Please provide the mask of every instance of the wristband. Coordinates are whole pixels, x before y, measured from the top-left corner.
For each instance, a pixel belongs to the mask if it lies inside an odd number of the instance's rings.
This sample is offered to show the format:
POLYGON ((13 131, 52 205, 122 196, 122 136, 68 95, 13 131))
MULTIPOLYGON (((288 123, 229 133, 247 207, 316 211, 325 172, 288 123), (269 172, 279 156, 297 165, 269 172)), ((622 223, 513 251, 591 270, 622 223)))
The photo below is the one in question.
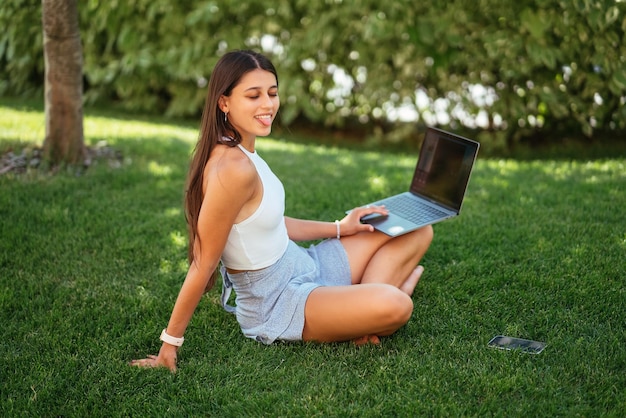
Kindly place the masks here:
POLYGON ((179 338, 168 335, 165 328, 164 328, 160 336, 160 340, 168 344, 178 347, 182 346, 184 341, 184 337, 179 338))
POLYGON ((341 235, 340 234, 340 224, 339 220, 335 220, 336 229, 337 233, 336 237, 339 241, 341 235))

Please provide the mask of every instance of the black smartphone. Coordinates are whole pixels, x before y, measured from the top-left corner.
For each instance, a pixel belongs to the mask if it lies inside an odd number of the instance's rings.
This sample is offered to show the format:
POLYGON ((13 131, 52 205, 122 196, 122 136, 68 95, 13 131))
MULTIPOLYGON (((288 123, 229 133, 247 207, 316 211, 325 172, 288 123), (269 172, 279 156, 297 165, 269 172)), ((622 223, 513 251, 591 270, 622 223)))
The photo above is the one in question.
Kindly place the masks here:
POLYGON ((499 335, 494 337, 489 341, 488 346, 506 350, 518 350, 525 353, 538 354, 542 352, 547 343, 507 336, 499 335))

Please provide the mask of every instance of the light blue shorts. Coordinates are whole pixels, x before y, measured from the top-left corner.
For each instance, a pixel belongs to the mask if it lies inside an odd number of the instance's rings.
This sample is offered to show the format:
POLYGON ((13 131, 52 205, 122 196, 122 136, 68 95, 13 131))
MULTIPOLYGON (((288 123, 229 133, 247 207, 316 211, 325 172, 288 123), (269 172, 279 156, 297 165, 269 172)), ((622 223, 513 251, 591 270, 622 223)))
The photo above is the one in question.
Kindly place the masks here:
POLYGON ((224 267, 221 271, 223 280, 222 297, 222 304, 226 310, 235 314, 244 335, 266 344, 270 344, 277 340, 293 341, 302 339, 305 303, 311 291, 320 286, 351 285, 351 274, 346 252, 339 240, 329 239, 305 249, 291 241, 282 257, 274 264, 264 269, 233 274, 227 273, 224 267), (236 294, 236 308, 226 304, 232 289, 236 294))

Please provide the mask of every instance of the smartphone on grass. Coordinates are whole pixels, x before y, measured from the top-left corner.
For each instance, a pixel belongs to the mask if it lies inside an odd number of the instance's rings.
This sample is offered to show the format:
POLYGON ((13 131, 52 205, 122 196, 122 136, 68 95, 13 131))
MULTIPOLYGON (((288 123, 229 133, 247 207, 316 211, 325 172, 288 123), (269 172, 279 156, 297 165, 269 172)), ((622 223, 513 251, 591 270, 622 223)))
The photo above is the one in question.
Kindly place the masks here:
POLYGON ((499 335, 494 337, 489 341, 488 346, 505 350, 518 350, 525 353, 538 354, 544 350, 546 343, 537 341, 524 339, 513 337, 499 335))

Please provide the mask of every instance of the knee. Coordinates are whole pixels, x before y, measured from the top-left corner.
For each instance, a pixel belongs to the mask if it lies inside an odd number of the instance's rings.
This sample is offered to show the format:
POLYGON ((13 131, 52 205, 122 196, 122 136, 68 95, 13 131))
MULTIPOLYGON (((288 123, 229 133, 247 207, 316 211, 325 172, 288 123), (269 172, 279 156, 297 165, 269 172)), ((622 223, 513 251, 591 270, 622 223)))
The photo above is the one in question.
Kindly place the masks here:
POLYGON ((378 305, 380 310, 379 312, 381 317, 385 318, 390 328, 399 328, 408 322, 412 314, 414 305, 411 297, 394 286, 389 285, 385 287, 385 290, 379 293, 379 301, 378 305))
POLYGON ((434 230, 431 224, 426 226, 418 230, 420 233, 420 240, 423 242, 427 243, 427 245, 430 245, 434 237, 434 230))
POLYGON ((406 235, 406 239, 404 247, 409 253, 417 253, 422 255, 426 252, 430 245, 433 239, 434 235, 434 231, 432 225, 427 225, 406 235))
POLYGON ((427 225, 413 232, 412 236, 412 240, 409 248, 412 248, 413 250, 423 254, 429 247, 434 237, 434 231, 432 225, 427 225))

